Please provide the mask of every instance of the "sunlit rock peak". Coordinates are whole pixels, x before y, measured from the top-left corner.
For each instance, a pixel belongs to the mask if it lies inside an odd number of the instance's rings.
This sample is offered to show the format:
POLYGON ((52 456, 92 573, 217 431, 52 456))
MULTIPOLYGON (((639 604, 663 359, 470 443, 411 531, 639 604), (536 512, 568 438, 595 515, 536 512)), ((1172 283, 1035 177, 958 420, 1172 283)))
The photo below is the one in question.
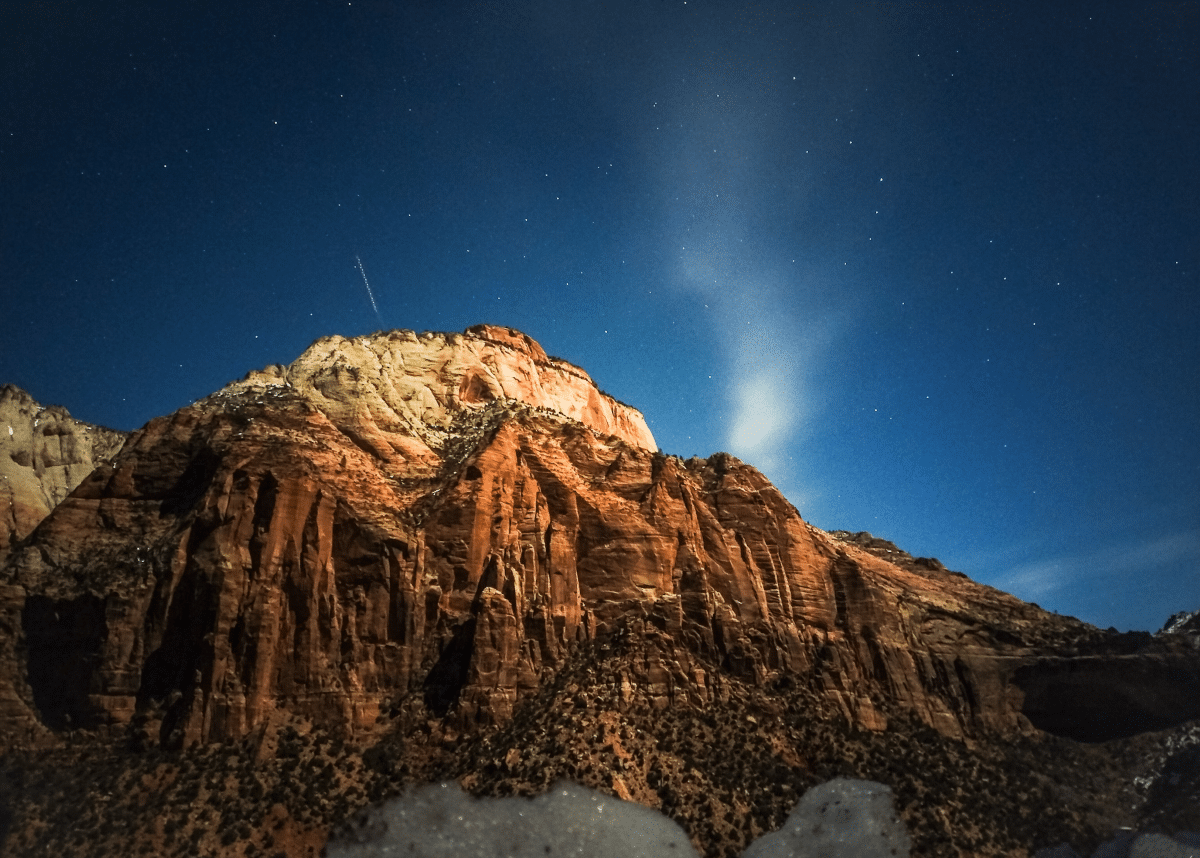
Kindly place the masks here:
POLYGON ((212 399, 288 387, 308 399, 337 425, 353 425, 361 445, 380 458, 415 463, 426 459, 444 442, 456 415, 507 399, 561 414, 602 434, 615 436, 641 448, 654 450, 657 446, 641 412, 602 392, 582 368, 548 355, 534 339, 512 328, 480 324, 459 333, 416 332, 397 330, 360 337, 329 336, 317 340, 289 366, 276 365, 254 372, 222 389, 212 399))
POLYGON ((0 385, 0 559, 10 543, 24 537, 90 473, 99 460, 111 458, 120 448, 126 434, 73 419, 64 407, 40 405, 29 393, 11 384, 0 385))

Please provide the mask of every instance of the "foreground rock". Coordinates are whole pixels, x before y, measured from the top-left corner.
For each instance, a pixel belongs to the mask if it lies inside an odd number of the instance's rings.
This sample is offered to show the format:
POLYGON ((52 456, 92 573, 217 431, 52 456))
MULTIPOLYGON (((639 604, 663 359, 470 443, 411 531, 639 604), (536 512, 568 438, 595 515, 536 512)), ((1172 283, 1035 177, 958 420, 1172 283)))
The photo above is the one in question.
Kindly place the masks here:
POLYGON ((669 812, 709 854, 720 854, 778 826, 805 787, 842 773, 888 783, 919 847, 997 854, 1044 837, 1099 839, 1136 801, 1122 784, 1141 768, 1044 735, 1108 741, 1200 717, 1200 656, 1185 636, 1120 636, 1039 609, 863 534, 828 534, 809 525, 760 473, 726 454, 685 461, 658 453, 641 415, 600 392, 585 374, 509 328, 479 327, 463 333, 320 340, 293 364, 256 373, 133 434, 111 464, 100 464, 12 554, 0 574, 0 728, 16 810, 14 855, 71 847, 43 817, 79 805, 45 766, 92 772, 129 814, 127 829, 101 842, 82 817, 68 823, 87 848, 240 852, 273 848, 256 826, 268 824, 295 854, 320 847, 331 823, 403 784, 455 777, 476 791, 537 793, 554 774, 669 812), (1058 779, 1108 770, 1113 780, 1094 797, 1054 789, 1058 779), (234 827, 211 834, 189 808, 224 806, 234 827), (1120 717, 1112 720, 1107 669, 1121 668, 1120 717), (1022 784, 1036 767, 1055 774, 1022 784), (1050 741, 1063 762, 1042 760, 1050 741), (155 814, 128 805, 140 795, 155 814))
POLYGON ((542 858, 546 855, 570 855, 582 858, 601 858, 638 855, 647 858, 698 858, 680 826, 645 807, 562 781, 537 798, 475 799, 466 794, 453 781, 425 787, 364 813, 340 840, 331 842, 326 849, 329 858, 382 858, 398 854, 420 858, 542 858))
MULTIPOLYGON (((642 858, 696 858, 680 826, 644 807, 567 783, 555 783, 548 792, 535 798, 472 799, 451 782, 425 787, 360 814, 326 849, 329 858, 378 858, 398 854, 424 858, 526 858, 565 854, 589 858, 636 855, 642 858)), ((753 841, 742 858, 909 858, 909 837, 895 814, 890 789, 882 784, 839 778, 808 790, 780 830, 753 841)))

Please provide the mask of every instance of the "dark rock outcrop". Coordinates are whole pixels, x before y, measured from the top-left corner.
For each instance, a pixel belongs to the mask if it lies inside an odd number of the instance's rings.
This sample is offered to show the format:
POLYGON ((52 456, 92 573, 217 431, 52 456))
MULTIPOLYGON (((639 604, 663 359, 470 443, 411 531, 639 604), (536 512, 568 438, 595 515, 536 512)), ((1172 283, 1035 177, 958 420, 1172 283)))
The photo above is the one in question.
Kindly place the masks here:
POLYGON ((1051 733, 1086 742, 1100 742, 1168 728, 1187 720, 1200 719, 1200 665, 1195 653, 1188 648, 1142 651, 1126 656, 1110 653, 1105 655, 1046 658, 1019 668, 1012 680, 1024 693, 1022 711, 1036 727, 1051 733))
POLYGON ((1158 634, 1177 634, 1200 635, 1200 610, 1193 611, 1181 611, 1170 616, 1158 634))

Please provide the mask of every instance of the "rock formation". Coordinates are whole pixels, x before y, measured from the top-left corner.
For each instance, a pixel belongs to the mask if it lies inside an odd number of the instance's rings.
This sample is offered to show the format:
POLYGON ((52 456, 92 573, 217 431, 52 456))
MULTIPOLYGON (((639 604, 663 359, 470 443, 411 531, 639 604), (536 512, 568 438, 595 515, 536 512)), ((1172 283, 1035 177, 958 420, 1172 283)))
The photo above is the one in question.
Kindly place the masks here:
POLYGON ((41 406, 26 391, 9 384, 0 385, 0 561, 11 545, 25 536, 101 462, 113 458, 127 434, 75 420, 62 406, 41 406))
POLYGON ((584 370, 562 359, 549 357, 538 343, 519 331, 494 325, 477 325, 460 334, 400 331, 359 338, 328 337, 317 341, 289 367, 273 366, 226 387, 217 397, 266 392, 282 387, 294 388, 385 467, 409 472, 438 458, 433 451, 445 446, 454 416, 491 402, 514 400, 533 408, 551 411, 650 451, 657 447, 641 413, 600 391, 584 370))
POLYGON ((1171 615, 1158 634, 1177 634, 1200 635, 1200 610, 1184 611, 1171 615))
MULTIPOLYGON (((547 767, 526 754, 556 733, 531 726, 530 706, 609 712, 589 728, 624 769, 599 784, 619 795, 669 809, 687 778, 619 751, 640 744, 610 713, 639 712, 666 725, 688 712, 766 712, 777 721, 801 700, 812 718, 889 743, 897 725, 928 732, 926 744, 1035 741, 1043 729, 1082 740, 1111 739, 1200 718, 1200 657, 1185 639, 1117 636, 1045 611, 864 534, 826 533, 811 526, 757 470, 725 454, 686 461, 659 453, 640 413, 600 392, 586 374, 511 329, 480 325, 461 334, 393 333, 319 340, 292 364, 258 372, 133 434, 112 462, 101 462, 0 568, 0 748, 57 748, 65 737, 201 754, 214 743, 241 743, 256 760, 277 759, 281 725, 297 723, 366 748, 390 735, 371 759, 392 759, 378 777, 442 775, 474 758, 476 785, 489 784, 493 736, 511 736, 498 766, 531 789, 547 767), (1105 670, 1121 666, 1120 717, 1111 719, 1105 670), (438 747, 467 742, 453 766, 438 747)), ((786 747, 780 734, 762 739, 795 768, 807 770, 814 749, 786 747)), ((717 827, 715 835, 732 844, 754 832, 717 827)))

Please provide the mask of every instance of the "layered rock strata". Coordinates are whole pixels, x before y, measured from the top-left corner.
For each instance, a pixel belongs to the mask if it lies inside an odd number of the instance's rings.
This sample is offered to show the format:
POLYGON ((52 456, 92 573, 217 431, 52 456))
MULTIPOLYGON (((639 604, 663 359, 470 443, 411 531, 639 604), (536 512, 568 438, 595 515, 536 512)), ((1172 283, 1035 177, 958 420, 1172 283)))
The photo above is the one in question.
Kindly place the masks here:
POLYGON ((461 334, 397 331, 356 338, 328 337, 317 341, 289 366, 271 366, 221 390, 216 400, 241 393, 263 394, 286 386, 307 399, 385 468, 409 471, 439 461, 435 451, 446 445, 456 415, 496 401, 512 400, 569 417, 603 434, 614 435, 633 445, 652 450, 657 446, 642 414, 601 391, 584 370, 562 359, 548 356, 541 346, 519 330, 493 325, 476 325, 461 334))
POLYGON ((64 407, 41 405, 27 392, 10 384, 0 385, 0 561, 6 555, 11 545, 24 537, 102 461, 110 460, 119 449, 127 434, 73 419, 64 407))
MULTIPOLYGON (((943 854, 1005 854, 1047 831, 1096 831, 1113 819, 1093 811, 1063 811, 1049 829, 1027 812, 1026 777, 1047 747, 1062 757, 1060 781, 1113 760, 1042 731, 1094 742, 1196 719, 1200 660, 1192 634, 1118 635, 1044 611, 869 535, 812 528, 757 470, 725 454, 687 461, 658 453, 641 414, 601 393, 584 373, 511 329, 481 326, 459 334, 393 333, 318 341, 293 364, 265 369, 134 433, 111 461, 102 461, 0 565, 0 750, 0 825, 13 807, 15 855, 57 851, 74 836, 41 826, 75 786, 35 760, 81 765, 129 801, 130 833, 111 833, 103 807, 89 816, 87 841, 160 851, 176 840, 157 820, 170 818, 216 854, 241 854, 239 843, 272 850, 291 837, 299 854, 317 854, 329 822, 400 782, 453 776, 474 789, 537 790, 553 772, 665 810, 686 823, 693 839, 732 848, 765 829, 802 783, 846 773, 897 784, 913 836, 955 845, 943 854), (235 781, 247 834, 229 838, 189 809, 201 794, 226 807, 235 781)), ((1036 804, 1086 801, 1042 778, 1036 804)), ((1126 795, 1109 783, 1103 807, 1129 807, 1126 795)))
POLYGON ((1030 729, 1023 687, 1035 690, 1044 716, 1046 658, 1067 656, 1089 630, 928 562, 907 568, 811 527, 759 472, 725 454, 686 461, 656 453, 641 414, 602 395, 585 375, 508 328, 476 327, 461 335, 394 334, 319 341, 292 365, 260 372, 135 433, 112 464, 102 464, 62 503, 4 569, 2 621, 6 624, 0 728, 7 737, 34 737, 45 730, 121 728, 137 716, 168 746, 240 737, 282 710, 355 731, 368 730, 395 695, 420 694, 430 712, 467 728, 507 721, 517 701, 534 692, 576 643, 630 632, 656 641, 644 663, 613 678, 624 698, 641 697, 657 707, 703 706, 718 698, 723 674, 761 685, 785 676, 810 684, 862 728, 886 727, 879 703, 897 703, 948 736, 1030 729))

